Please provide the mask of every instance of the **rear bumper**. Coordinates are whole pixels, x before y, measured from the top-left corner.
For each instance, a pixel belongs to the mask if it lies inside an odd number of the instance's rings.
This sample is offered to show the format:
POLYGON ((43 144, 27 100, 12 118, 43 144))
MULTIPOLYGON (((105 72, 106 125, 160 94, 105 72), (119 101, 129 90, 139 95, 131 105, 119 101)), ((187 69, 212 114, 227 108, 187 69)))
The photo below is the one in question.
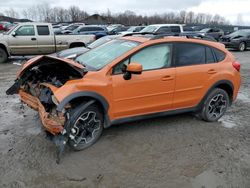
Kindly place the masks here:
POLYGON ((39 99, 21 90, 20 89, 19 93, 21 101, 25 103, 29 106, 35 110, 39 112, 39 115, 42 123, 45 129, 51 133, 51 134, 56 135, 62 132, 64 128, 65 118, 62 113, 58 113, 58 115, 53 115, 47 112, 42 104, 39 100, 39 99))

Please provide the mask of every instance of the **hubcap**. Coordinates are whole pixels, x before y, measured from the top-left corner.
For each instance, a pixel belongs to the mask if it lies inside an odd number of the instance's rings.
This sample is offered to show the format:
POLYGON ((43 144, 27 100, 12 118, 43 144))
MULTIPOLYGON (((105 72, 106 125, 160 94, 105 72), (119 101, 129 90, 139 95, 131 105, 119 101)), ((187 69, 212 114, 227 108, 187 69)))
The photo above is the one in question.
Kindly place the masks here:
POLYGON ((84 143, 87 144, 94 140, 94 139, 98 132, 101 126, 101 121, 97 119, 95 111, 94 113, 92 110, 81 115, 77 120, 71 130, 71 134, 70 138, 75 142, 74 146, 77 146, 80 142, 80 144, 84 143))
POLYGON ((208 113, 211 118, 215 118, 215 119, 219 117, 225 112, 227 104, 227 102, 225 98, 222 94, 218 94, 212 98, 209 104, 208 111, 208 113))
POLYGON ((243 43, 241 43, 240 50, 243 51, 245 50, 245 44, 243 43))

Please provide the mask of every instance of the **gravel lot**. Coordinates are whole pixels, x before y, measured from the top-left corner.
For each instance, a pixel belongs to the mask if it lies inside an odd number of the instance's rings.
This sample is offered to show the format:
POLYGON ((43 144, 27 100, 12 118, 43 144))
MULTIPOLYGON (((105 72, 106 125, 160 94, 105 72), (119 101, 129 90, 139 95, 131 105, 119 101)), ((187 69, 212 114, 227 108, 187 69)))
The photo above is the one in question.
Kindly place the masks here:
POLYGON ((38 119, 37 113, 25 106, 23 107, 19 101, 18 96, 6 96, 5 91, 13 82, 16 73, 20 66, 11 64, 14 62, 22 62, 22 59, 15 59, 11 62, 0 65, 0 144, 0 187, 34 187, 47 188, 58 187, 62 188, 71 187, 147 187, 182 188, 250 188, 250 94, 249 90, 250 78, 250 51, 241 53, 233 52, 242 66, 241 70, 243 81, 239 95, 237 100, 222 119, 215 123, 208 123, 198 120, 193 116, 188 114, 154 119, 121 125, 114 126, 106 130, 100 140, 93 146, 83 151, 73 152, 67 149, 60 164, 56 165, 56 156, 54 144, 45 138, 45 134, 38 119))

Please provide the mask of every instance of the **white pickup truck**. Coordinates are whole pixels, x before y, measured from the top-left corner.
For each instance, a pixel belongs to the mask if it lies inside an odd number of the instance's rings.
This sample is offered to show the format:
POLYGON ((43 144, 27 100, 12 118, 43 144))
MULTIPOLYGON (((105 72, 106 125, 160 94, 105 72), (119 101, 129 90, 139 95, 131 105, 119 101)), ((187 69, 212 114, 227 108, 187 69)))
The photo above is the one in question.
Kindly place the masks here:
POLYGON ((19 24, 7 33, 0 34, 0 63, 7 61, 8 57, 12 56, 29 55, 37 55, 48 54, 52 53, 69 48, 85 46, 95 40, 95 35, 55 35, 53 31, 52 25, 48 23, 40 23, 31 22, 27 23, 23 23, 19 24))

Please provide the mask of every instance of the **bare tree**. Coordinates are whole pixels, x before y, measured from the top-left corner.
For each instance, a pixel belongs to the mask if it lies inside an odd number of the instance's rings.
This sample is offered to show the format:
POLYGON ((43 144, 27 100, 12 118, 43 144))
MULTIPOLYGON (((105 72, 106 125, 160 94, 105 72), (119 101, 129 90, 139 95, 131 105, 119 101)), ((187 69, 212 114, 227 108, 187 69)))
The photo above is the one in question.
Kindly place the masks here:
POLYGON ((186 11, 181 11, 179 15, 180 17, 180 23, 186 23, 186 19, 187 15, 186 11))
MULTIPOLYGON (((196 14, 192 11, 186 12, 185 10, 178 12, 167 12, 163 14, 155 14, 151 16, 145 16, 137 15, 134 11, 126 10, 125 12, 121 13, 112 14, 108 8, 106 13, 101 14, 101 16, 105 21, 107 23, 118 23, 126 25, 135 25, 163 23, 169 23, 202 24, 226 24, 230 23, 224 18, 219 15, 213 15, 201 13, 196 14)), ((57 22, 75 22, 79 21, 83 22, 89 15, 87 12, 80 9, 76 6, 72 6, 67 9, 60 7, 56 7, 52 8, 46 3, 30 7, 23 10, 23 17, 36 21, 57 22)), ((99 15, 98 13, 95 14, 99 15)))
POLYGON ((6 16, 14 18, 19 18, 19 16, 18 12, 17 12, 12 8, 8 9, 10 10, 6 10, 4 11, 6 16))
POLYGON ((243 25, 244 23, 242 14, 238 14, 237 17, 237 24, 239 25, 243 25))
POLYGON ((40 21, 50 22, 51 20, 50 15, 51 17, 50 13, 51 15, 51 9, 48 3, 44 3, 42 4, 38 4, 36 7, 39 18, 39 22, 40 21))
POLYGON ((73 6, 69 7, 69 11, 68 9, 69 15, 70 17, 72 22, 75 22, 80 20, 81 10, 76 6, 73 6))

